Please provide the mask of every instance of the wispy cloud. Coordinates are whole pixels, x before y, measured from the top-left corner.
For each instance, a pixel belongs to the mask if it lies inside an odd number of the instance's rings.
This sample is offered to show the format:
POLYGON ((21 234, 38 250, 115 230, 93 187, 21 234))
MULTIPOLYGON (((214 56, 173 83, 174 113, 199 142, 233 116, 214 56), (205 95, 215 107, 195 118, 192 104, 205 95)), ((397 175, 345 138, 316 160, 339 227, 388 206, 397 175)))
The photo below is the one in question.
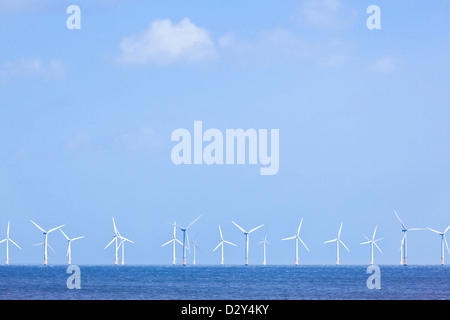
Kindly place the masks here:
POLYGON ((0 13, 16 13, 33 12, 37 12, 44 11, 46 7, 46 0, 0 0, 0 13))
POLYGON ((83 150, 89 147, 90 143, 91 143, 91 139, 89 135, 86 131, 79 131, 72 136, 66 141, 65 146, 66 150, 69 151, 73 152, 83 150))
POLYGON ((158 20, 153 21, 148 29, 138 34, 127 37, 122 40, 120 44, 121 52, 116 61, 126 65, 143 65, 150 64, 163 65, 181 61, 188 62, 197 62, 212 58, 216 55, 215 45, 207 30, 199 27, 191 22, 189 18, 185 18, 178 23, 173 23, 170 19, 158 20))
POLYGON ((129 151, 147 151, 151 150, 156 147, 160 146, 162 143, 162 139, 158 133, 150 126, 146 126, 137 130, 129 132, 124 133, 117 138, 117 143, 120 147, 125 149, 129 151))
POLYGON ((378 59, 374 63, 369 66, 369 69, 375 72, 381 73, 384 74, 389 74, 395 71, 396 67, 396 60, 394 57, 390 56, 386 56, 378 59))
POLYGON ((53 59, 47 62, 40 59, 18 59, 20 60, 10 61, 4 64, 0 69, 0 82, 7 82, 14 79, 32 78, 36 78, 47 81, 59 79, 63 78, 65 74, 65 65, 61 60, 57 59, 53 59))
POLYGON ((243 39, 239 38, 233 34, 228 34, 218 39, 218 46, 223 57, 252 64, 268 64, 284 62, 288 59, 293 59, 296 64, 301 63, 311 63, 323 67, 335 67, 343 65, 348 62, 351 53, 353 49, 353 45, 335 38, 319 40, 310 40, 287 29, 279 28, 260 32, 254 39, 243 39))
POLYGON ((355 19, 357 14, 355 10, 347 9, 340 0, 304 0, 300 10, 300 20, 308 26, 317 29, 336 29, 340 30, 349 26, 355 19))

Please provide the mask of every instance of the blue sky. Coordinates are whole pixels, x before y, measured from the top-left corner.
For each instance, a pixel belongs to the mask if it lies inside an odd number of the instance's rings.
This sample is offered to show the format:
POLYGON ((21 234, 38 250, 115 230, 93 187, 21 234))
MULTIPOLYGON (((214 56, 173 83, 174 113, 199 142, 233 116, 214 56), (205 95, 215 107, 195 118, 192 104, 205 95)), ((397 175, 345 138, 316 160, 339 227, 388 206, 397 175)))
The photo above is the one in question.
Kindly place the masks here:
MULTIPOLYGON (((198 233, 199 263, 219 263, 219 253, 210 253, 219 241, 218 224, 222 226, 225 237, 240 247, 226 247, 225 258, 228 263, 243 263, 243 236, 230 220, 248 228, 264 223, 266 227, 251 236, 250 264, 262 261, 262 247, 256 244, 268 232, 268 263, 289 264, 294 260, 294 242, 280 242, 281 238, 293 235, 303 217, 302 237, 312 252, 300 251, 301 264, 332 264, 335 260, 335 246, 322 243, 336 236, 340 223, 344 222, 342 238, 352 252, 342 254, 342 263, 363 264, 369 261, 369 248, 358 244, 377 226, 384 254, 375 256, 377 264, 399 264, 401 231, 393 212, 394 208, 408 226, 444 229, 449 225, 450 173, 448 167, 450 158, 449 139, 450 32, 448 23, 449 1, 346 1, 342 0, 294 1, 123 1, 92 0, 88 1, 0 0, 0 232, 5 233, 8 219, 12 223, 11 236, 24 250, 11 249, 11 263, 41 264, 42 250, 31 245, 42 241, 39 232, 28 220, 32 219, 46 229, 65 223, 68 236, 86 235, 73 248, 74 264, 107 264, 113 262, 113 250, 102 250, 113 236, 111 217, 115 216, 120 232, 137 243, 127 247, 126 262, 134 264, 170 264, 172 249, 159 246, 171 238, 170 220, 185 225, 202 213, 203 217, 192 228, 191 239, 198 233), (178 128, 193 130, 193 121, 202 120, 204 128, 280 129, 280 170, 276 176, 259 176, 259 166, 175 166, 170 160, 172 131, 178 128), (373 3, 381 6, 382 30, 366 29, 366 8, 373 3), (66 29, 66 7, 71 4, 80 5, 82 30, 66 29)), ((409 263, 439 264, 439 237, 428 231, 420 231, 409 235, 409 263)), ((64 236, 54 233, 49 239, 57 254, 50 253, 50 264, 66 262, 64 236)), ((2 243, 0 257, 5 255, 2 243)))

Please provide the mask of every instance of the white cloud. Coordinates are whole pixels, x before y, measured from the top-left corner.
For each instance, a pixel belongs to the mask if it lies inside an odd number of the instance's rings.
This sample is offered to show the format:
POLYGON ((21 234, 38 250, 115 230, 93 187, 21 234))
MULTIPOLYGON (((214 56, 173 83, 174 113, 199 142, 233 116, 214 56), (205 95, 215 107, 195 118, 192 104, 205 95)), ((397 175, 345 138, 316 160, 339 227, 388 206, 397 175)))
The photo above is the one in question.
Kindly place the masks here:
POLYGON ((0 13, 13 13, 34 12, 43 11, 46 6, 45 0, 0 0, 0 13))
POLYGON ((384 74, 388 74, 393 72, 396 68, 396 59, 390 56, 388 56, 379 59, 374 63, 370 66, 370 70, 380 73, 384 74))
POLYGON ((151 127, 145 126, 136 131, 124 133, 118 137, 118 144, 122 147, 128 150, 133 151, 147 151, 152 149, 162 144, 162 140, 158 133, 151 127))
POLYGON ((61 60, 57 59, 53 59, 46 63, 40 59, 18 59, 20 60, 10 61, 4 64, 4 66, 0 68, 0 82, 6 82, 13 79, 34 78, 38 78, 46 81, 60 79, 64 77, 65 73, 65 65, 61 60))
POLYGON ((153 21, 149 28, 140 34, 130 36, 123 39, 120 45, 121 53, 117 60, 120 63, 130 65, 161 64, 167 64, 181 61, 196 62, 211 58, 216 55, 215 45, 207 30, 201 28, 192 23, 189 18, 185 18, 178 23, 173 23, 168 19, 153 21))
POLYGON ((91 139, 88 133, 84 131, 81 131, 76 133, 66 141, 66 145, 65 146, 67 151, 76 151, 81 150, 86 148, 90 145, 91 139))
POLYGON ((308 26, 319 29, 342 29, 347 27, 356 18, 356 11, 352 10, 346 10, 344 6, 340 0, 305 0, 301 8, 300 15, 300 20, 308 25, 308 26))
POLYGON ((304 63, 317 65, 323 67, 338 67, 348 63, 354 50, 354 44, 334 38, 323 40, 311 40, 296 34, 286 29, 278 28, 261 32, 253 39, 248 40, 238 38, 230 33, 219 39, 220 53, 222 57, 235 61, 242 62, 246 65, 266 65, 276 63, 285 63, 290 60, 297 65, 304 63))

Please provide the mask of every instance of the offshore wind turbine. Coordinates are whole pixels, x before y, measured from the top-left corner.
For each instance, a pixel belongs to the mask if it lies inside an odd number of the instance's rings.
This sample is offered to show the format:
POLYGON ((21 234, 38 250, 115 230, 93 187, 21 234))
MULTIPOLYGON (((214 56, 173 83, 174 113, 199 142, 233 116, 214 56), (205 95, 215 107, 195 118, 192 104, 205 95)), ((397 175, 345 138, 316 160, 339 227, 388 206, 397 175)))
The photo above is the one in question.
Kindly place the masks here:
POLYGON ((21 247, 14 242, 9 236, 10 226, 10 221, 8 221, 7 231, 6 236, 6 238, 0 241, 0 243, 2 243, 6 241, 6 265, 10 264, 9 263, 9 242, 13 243, 13 244, 21 250, 21 247))
POLYGON ((402 244, 403 262, 400 264, 403 264, 405 267, 407 264, 407 232, 409 231, 413 231, 422 230, 425 228, 407 228, 400 218, 396 211, 394 209, 394 212, 402 227, 402 235, 403 233, 402 240, 402 244))
POLYGON ((267 240, 267 234, 265 234, 264 239, 259 242, 259 244, 263 244, 263 265, 266 265, 266 245, 270 245, 270 244, 267 240))
POLYGON ((196 263, 196 250, 197 248, 200 252, 200 250, 197 244, 197 240, 198 234, 195 239, 192 241, 193 249, 193 265, 197 264, 196 263))
POLYGON ((350 251, 347 247, 342 241, 340 238, 341 233, 343 224, 342 222, 338 233, 338 234, 337 238, 325 242, 323 243, 327 243, 336 242, 337 248, 337 257, 336 264, 339 265, 340 263, 340 257, 339 253, 340 245, 341 243, 347 251, 350 252, 350 251))
POLYGON ((246 267, 248 264, 248 260, 249 244, 249 234, 260 228, 265 225, 261 225, 248 231, 248 232, 241 227, 236 223, 233 220, 232 223, 242 231, 245 237, 245 263, 246 267))
POLYGON ((282 239, 282 241, 291 240, 295 239, 295 265, 298 265, 298 242, 300 241, 307 250, 309 252, 310 250, 299 236, 300 232, 302 226, 303 218, 302 218, 298 228, 297 234, 294 236, 282 239))
POLYGON ((186 250, 188 246, 189 248, 189 240, 188 236, 187 231, 201 216, 201 215, 194 220, 185 228, 179 226, 175 224, 173 225, 176 227, 180 229, 183 233, 183 266, 186 266, 186 250), (187 243, 187 247, 186 245, 187 243))
POLYGON ((114 216, 112 219, 113 222, 114 234, 113 238, 110 243, 107 244, 104 249, 107 249, 114 241, 115 243, 115 265, 119 264, 118 263, 118 259, 119 239, 119 233, 115 223, 114 216))
POLYGON ((163 247, 171 243, 173 244, 173 265, 177 264, 176 263, 176 243, 178 243, 181 245, 183 245, 183 243, 176 238, 176 221, 174 221, 173 226, 173 235, 172 239, 160 246, 163 247))
POLYGON ((450 226, 448 226, 445 231, 441 232, 438 231, 430 228, 427 229, 441 236, 441 265, 444 265, 444 253, 445 255, 444 248, 444 241, 447 248, 448 253, 450 254, 450 252, 447 240, 445 235, 450 228, 450 226))
POLYGON ((224 262, 224 243, 231 244, 229 245, 237 246, 237 245, 231 242, 224 240, 222 232, 220 225, 219 226, 219 230, 221 241, 219 243, 212 252, 215 252, 221 245, 221 263, 223 266, 224 262))
MULTIPOLYGON (((36 245, 44 245, 44 265, 47 265, 48 249, 48 248, 50 245, 48 243, 48 236, 50 233, 63 227, 64 225, 59 226, 50 230, 46 231, 34 222, 35 221, 30 220, 39 230, 43 232, 44 238, 44 242, 36 245)), ((49 247, 54 251, 53 248, 49 247)))
POLYGON ((120 235, 120 232, 118 236, 118 237, 120 240, 119 248, 122 247, 122 259, 121 264, 124 265, 125 263, 124 257, 125 255, 125 249, 124 249, 126 241, 127 242, 134 243, 133 241, 126 238, 120 235))
POLYGON ((362 243, 361 244, 361 245, 370 244, 371 246, 371 265, 375 264, 374 263, 374 245, 382 254, 382 252, 378 245, 377 244, 378 241, 382 240, 382 238, 375 240, 376 230, 377 232, 377 226, 376 226, 371 240, 365 235, 363 234, 367 241, 362 243))
POLYGON ((80 239, 84 238, 84 236, 78 237, 71 239, 64 233, 62 229, 59 229, 60 231, 67 240, 68 242, 68 248, 67 252, 68 260, 68 264, 71 265, 71 246, 72 242, 80 239))

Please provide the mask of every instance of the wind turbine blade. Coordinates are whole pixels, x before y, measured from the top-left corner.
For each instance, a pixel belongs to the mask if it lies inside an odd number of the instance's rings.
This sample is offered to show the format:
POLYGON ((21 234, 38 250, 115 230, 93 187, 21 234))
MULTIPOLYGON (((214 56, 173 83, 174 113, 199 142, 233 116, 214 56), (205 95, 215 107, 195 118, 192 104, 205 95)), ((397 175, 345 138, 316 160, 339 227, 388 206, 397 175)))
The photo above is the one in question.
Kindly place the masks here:
POLYGON ((190 243, 188 233, 186 228, 185 235, 186 233, 186 242, 188 251, 190 252, 190 243))
POLYGON ((226 243, 237 247, 237 245, 231 242, 224 240, 222 241, 226 243))
POLYGON ((437 234, 441 234, 442 233, 438 231, 430 228, 426 228, 429 230, 437 234))
POLYGON ((248 234, 249 234, 264 226, 264 224, 261 225, 249 231, 248 234))
POLYGON ((201 215, 199 216, 186 227, 186 230, 190 228, 199 218, 200 220, 201 215))
POLYGON ((84 236, 80 236, 82 237, 77 237, 71 240, 72 241, 78 240, 86 237, 84 236))
POLYGON ((46 231, 43 229, 33 221, 31 220, 30 220, 38 229, 45 233, 46 231))
POLYGON ((407 229, 405 225, 403 223, 396 211, 394 209, 394 212, 397 218, 401 224, 404 229, 406 230, 407 229))
POLYGON ((444 234, 450 229, 450 225, 445 229, 444 234))
POLYGON ((373 234, 372 241, 375 239, 376 232, 377 230, 377 226, 376 226, 373 234))
POLYGON ((362 245, 368 244, 372 242, 373 241, 366 241, 368 242, 359 243, 362 245))
MULTIPOLYGON (((332 240, 331 240, 324 242, 324 244, 327 243, 335 242, 339 239, 334 239, 332 240)), ((294 236, 294 238, 295 238, 295 237, 294 236)))
POLYGON ((380 238, 374 241, 374 243, 375 243, 385 238, 380 238))
POLYGON ((219 226, 219 230, 221 239, 223 240, 223 236, 222 231, 220 225, 219 226))
POLYGON ((59 226, 48 231, 47 234, 48 234, 63 227, 65 225, 60 225, 62 226, 59 226))
POLYGON ((302 224, 303 220, 303 218, 302 218, 298 228, 297 235, 298 236, 299 236, 302 224))
POLYGON ((448 253, 450 254, 450 252, 446 237, 445 235, 443 236, 444 238, 448 253))
POLYGON ((364 233, 363 235, 366 239, 367 241, 371 241, 364 233))
POLYGON ((412 228, 408 229, 408 231, 412 231, 425 230, 425 228, 412 228))
POLYGON ((338 238, 340 238, 341 233, 343 225, 343 224, 342 222, 338 233, 338 238))
POLYGON ((346 248, 349 253, 350 251, 344 243, 340 240, 338 241, 346 248))
POLYGON ((381 253, 383 253, 379 246, 375 243, 377 242, 374 242, 374 244, 376 247, 380 252, 381 253))
POLYGON ((236 223, 233 221, 232 222, 233 224, 240 229, 243 233, 247 233, 245 230, 236 223))
POLYGON ((184 229, 182 227, 177 225, 176 222, 172 223, 170 222, 166 222, 169 224, 180 229, 184 229))
POLYGON ((37 246, 44 245, 44 243, 37 243, 39 244, 35 244, 32 246, 37 246))
POLYGON ((9 238, 10 223, 10 221, 8 221, 7 232, 7 238, 9 238))
POLYGON ((176 239, 175 239, 177 243, 179 243, 180 245, 184 245, 183 244, 180 240, 176 239))
POLYGON ((50 244, 47 244, 50 249, 55 253, 57 252, 52 248, 50 244))
POLYGON ((1 239, 0 243, 2 243, 6 241, 8 239, 6 238, 2 240, 1 239))
POLYGON ((303 245, 307 250, 309 252, 310 252, 309 248, 308 248, 301 238, 298 238, 303 245))
POLYGON ((70 241, 70 238, 64 233, 62 229, 59 229, 59 230, 68 241, 70 241))
POLYGON ((135 243, 133 241, 119 235, 120 236, 118 236, 121 240, 126 241, 133 243, 135 243))
POLYGON ((114 231, 117 236, 118 232, 115 221, 114 217, 112 217, 114 231))
POLYGON ((296 236, 291 236, 293 237, 287 237, 289 238, 280 239, 283 241, 295 239, 298 237, 296 236))
POLYGON ((23 249, 11 239, 8 240, 11 241, 14 245, 20 249, 23 249))
POLYGON ((216 246, 214 250, 211 251, 214 252, 220 247, 221 244, 222 246, 223 241, 220 241, 218 245, 216 246))
POLYGON ((108 244, 104 249, 108 248, 116 239, 116 237, 115 237, 111 240, 110 244, 109 242, 108 244))
POLYGON ((160 246, 163 247, 173 242, 174 241, 176 240, 174 239, 171 240, 167 242, 160 246))

